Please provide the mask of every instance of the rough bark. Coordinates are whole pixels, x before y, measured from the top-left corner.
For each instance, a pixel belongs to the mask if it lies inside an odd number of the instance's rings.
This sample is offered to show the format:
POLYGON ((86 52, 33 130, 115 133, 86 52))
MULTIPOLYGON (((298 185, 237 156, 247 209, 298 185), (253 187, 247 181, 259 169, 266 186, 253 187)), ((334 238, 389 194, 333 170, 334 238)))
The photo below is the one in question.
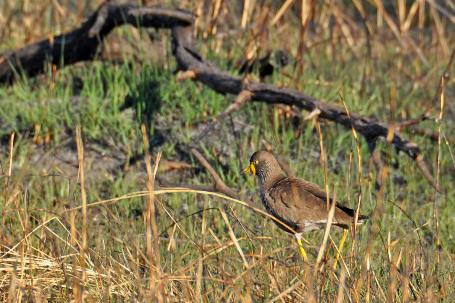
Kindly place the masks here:
POLYGON ((54 65, 58 68, 78 62, 83 61, 93 60, 106 36, 116 27, 127 24, 137 27, 170 28, 177 26, 190 26, 194 21, 194 16, 190 13, 185 11, 153 7, 142 7, 130 4, 116 4, 112 2, 107 2, 99 7, 81 26, 69 32, 28 45, 20 49, 0 54, 0 83, 10 83, 22 74, 26 76, 34 76, 43 72, 49 63, 54 65))
MULTIPOLYGON (((188 11, 151 7, 144 7, 128 4, 115 4, 115 2, 107 2, 99 7, 79 28, 62 35, 27 46, 15 51, 11 51, 0 55, 0 83, 7 83, 13 81, 21 72, 28 76, 33 76, 43 72, 46 66, 50 62, 58 68, 81 61, 92 60, 96 55, 100 45, 104 39, 115 27, 127 24, 137 27, 172 28, 172 51, 177 62, 177 70, 190 72, 193 80, 201 82, 219 93, 238 95, 242 92, 248 92, 249 100, 271 104, 284 104, 308 111, 319 110, 319 118, 326 119, 342 125, 349 129, 353 128, 364 137, 371 149, 374 149, 375 143, 378 138, 387 138, 389 130, 389 125, 371 118, 361 116, 355 113, 348 113, 343 107, 320 100, 301 92, 264 83, 249 83, 240 78, 231 76, 200 56, 193 43, 193 24, 196 17, 188 11)), ((423 174, 433 186, 437 187, 435 181, 422 158, 420 148, 414 143, 401 137, 395 130, 389 143, 412 158, 423 174)))

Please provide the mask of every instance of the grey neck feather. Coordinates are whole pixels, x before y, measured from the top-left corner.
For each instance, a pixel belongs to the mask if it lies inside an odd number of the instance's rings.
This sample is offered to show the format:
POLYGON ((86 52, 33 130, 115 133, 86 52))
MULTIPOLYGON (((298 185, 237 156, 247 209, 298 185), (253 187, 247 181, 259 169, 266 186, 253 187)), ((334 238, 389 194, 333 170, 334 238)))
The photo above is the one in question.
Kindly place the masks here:
POLYGON ((264 167, 263 167, 260 172, 258 172, 259 181, 260 181, 261 190, 267 191, 269 189, 277 182, 282 179, 286 177, 281 168, 278 164, 276 167, 271 167, 274 165, 268 165, 264 167))

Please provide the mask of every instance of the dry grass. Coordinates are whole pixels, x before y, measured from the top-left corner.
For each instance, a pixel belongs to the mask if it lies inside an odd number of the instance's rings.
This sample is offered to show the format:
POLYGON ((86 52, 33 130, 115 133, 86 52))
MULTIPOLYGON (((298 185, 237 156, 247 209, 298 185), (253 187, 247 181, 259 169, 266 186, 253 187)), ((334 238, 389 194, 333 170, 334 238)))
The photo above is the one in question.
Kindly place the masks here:
MULTIPOLYGON (((391 126, 425 112, 431 117, 437 141, 418 139, 430 157, 437 181, 445 191, 439 194, 416 173, 412 163, 397 157, 402 163, 398 170, 415 173, 403 187, 392 182, 396 171, 392 164, 392 150, 382 150, 385 159, 376 172, 367 161, 370 155, 353 128, 351 141, 339 141, 332 127, 313 117, 304 122, 313 140, 300 135, 302 123, 294 127, 292 117, 279 108, 262 112, 251 110, 254 115, 261 114, 255 127, 259 129, 261 121, 279 124, 279 130, 292 141, 307 139, 306 145, 313 143, 320 158, 307 171, 313 171, 327 190, 343 198, 359 210, 372 209, 371 222, 351 232, 346 248, 340 251, 335 244, 341 235, 328 225, 324 233, 307 236, 310 264, 302 263, 293 239, 284 235, 271 224, 273 218, 261 209, 222 194, 177 187, 159 188, 156 183, 161 155, 167 159, 166 151, 149 153, 149 126, 138 125, 145 165, 140 167, 143 182, 132 190, 113 195, 85 175, 95 173, 97 180, 105 177, 92 171, 86 157, 84 134, 79 127, 73 139, 77 147, 78 177, 69 179, 40 175, 32 181, 29 175, 41 170, 30 165, 20 149, 37 143, 13 132, 2 144, 0 187, 0 300, 7 302, 85 301, 90 302, 114 301, 255 302, 410 302, 452 302, 455 298, 455 242, 449 231, 454 228, 453 209, 455 160, 452 152, 455 110, 450 104, 454 97, 454 80, 442 74, 454 49, 454 27, 453 2, 442 5, 437 1, 305 1, 243 1, 182 1, 179 6, 191 9, 199 15, 195 33, 205 44, 200 46, 203 53, 233 62, 240 59, 261 57, 269 49, 281 48, 293 55, 296 64, 279 72, 271 81, 305 90, 315 86, 319 89, 333 88, 339 95, 333 98, 349 111, 389 118, 391 126), (331 160, 340 149, 349 151, 340 177, 332 172, 331 160), (133 200, 143 203, 142 216, 134 218, 126 211, 133 200), (337 72, 337 67, 359 64, 359 74, 337 72), (321 58, 330 58, 330 64, 318 66, 321 58), (353 89, 360 99, 346 100, 352 93, 353 89), (415 104, 405 104, 406 92, 415 104), (332 265, 337 255, 341 256, 338 267, 332 265), (308 80, 304 73, 319 71, 308 80), (355 82, 348 88, 335 86, 355 82), (338 83, 336 76, 340 75, 346 79, 338 83), (185 210, 187 203, 194 212, 185 210)), ((97 6, 95 2, 86 7, 72 0, 51 2, 5 1, 0 9, 0 49, 13 48, 68 29, 82 21, 82 16, 97 6)), ((235 169, 239 159, 233 150, 240 149, 246 154, 264 144, 249 137, 231 149, 229 171, 217 166, 225 178, 239 183, 243 194, 255 187, 241 178, 235 169)), ((148 47, 143 34, 135 31, 121 41, 148 47)), ((300 153, 286 145, 281 152, 291 155, 300 153)), ((108 45, 106 60, 112 59, 109 50, 118 46, 115 41, 108 45)), ((418 127, 409 129, 409 134, 428 131, 418 127)), ((207 147, 207 154, 217 154, 215 147, 207 147)), ((273 130, 262 135, 276 136, 278 131, 273 130)), ((180 119, 190 119, 182 109, 180 119)), ((209 176, 204 175, 202 182, 211 182, 209 176)), ((201 182, 199 177, 193 176, 192 182, 201 182)), ((5 94, 15 94, 12 88, 5 94)))

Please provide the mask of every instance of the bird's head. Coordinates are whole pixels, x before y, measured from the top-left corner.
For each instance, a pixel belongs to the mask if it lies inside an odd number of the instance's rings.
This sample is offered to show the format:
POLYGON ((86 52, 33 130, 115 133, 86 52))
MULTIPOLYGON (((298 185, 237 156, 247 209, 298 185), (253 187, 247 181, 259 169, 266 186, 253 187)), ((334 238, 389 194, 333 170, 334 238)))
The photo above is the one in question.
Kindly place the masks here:
POLYGON ((263 150, 255 152, 250 159, 250 163, 244 170, 244 174, 249 174, 256 175, 262 179, 266 179, 266 178, 275 174, 282 174, 282 170, 279 164, 274 155, 270 152, 263 150))

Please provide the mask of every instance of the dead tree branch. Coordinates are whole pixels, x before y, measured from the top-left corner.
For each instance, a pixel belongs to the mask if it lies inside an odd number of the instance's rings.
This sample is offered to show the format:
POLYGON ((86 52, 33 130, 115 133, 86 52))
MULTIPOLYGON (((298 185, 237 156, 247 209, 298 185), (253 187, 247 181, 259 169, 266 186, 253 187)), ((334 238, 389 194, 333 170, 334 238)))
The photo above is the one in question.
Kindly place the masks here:
POLYGON ((210 164, 200 152, 193 148, 191 152, 198 161, 206 170, 211 176, 214 182, 213 186, 215 191, 217 191, 227 195, 233 198, 239 199, 241 198, 239 194, 226 185, 221 178, 210 164))
POLYGON ((59 68, 82 61, 93 60, 99 51, 99 47, 107 35, 116 27, 127 24, 138 27, 171 28, 175 26, 190 26, 194 21, 194 16, 190 13, 185 11, 153 7, 145 7, 129 4, 116 4, 112 1, 107 1, 96 10, 79 28, 63 34, 28 45, 20 49, 0 54, 0 83, 10 83, 23 73, 27 76, 34 76, 44 72, 48 63, 52 64, 59 68))
MULTIPOLYGON (((239 78, 233 77, 221 71, 198 56, 194 56, 194 51, 191 50, 191 45, 186 45, 188 39, 185 37, 192 32, 191 27, 177 27, 173 29, 174 52, 180 69, 193 71, 195 74, 195 79, 205 84, 220 93, 226 93, 238 95, 242 90, 250 91, 252 101, 264 102, 271 104, 285 104, 309 111, 313 111, 319 108, 319 118, 330 120, 349 128, 354 127, 354 129, 364 136, 367 141, 373 141, 381 137, 386 138, 388 131, 388 125, 374 120, 370 118, 362 117, 354 113, 347 114, 342 107, 322 101, 297 91, 284 88, 279 88, 271 84, 257 83, 245 83, 239 78)), ((404 152, 412 158, 415 159, 420 152, 419 147, 415 144, 402 138, 395 133, 391 143, 400 150, 404 152)))
MULTIPOLYGON (((0 55, 0 83, 7 83, 12 81, 22 72, 29 76, 33 76, 43 72, 48 63, 55 64, 59 68, 79 61, 92 60, 96 55, 99 47, 104 39, 115 27, 127 24, 138 27, 172 28, 172 51, 176 59, 178 71, 188 72, 184 78, 189 78, 199 81, 221 94, 228 94, 239 95, 243 92, 248 92, 248 100, 273 104, 284 104, 303 110, 314 112, 318 111, 318 117, 329 120, 349 128, 353 128, 364 137, 370 147, 374 147, 376 141, 380 138, 387 139, 389 125, 354 113, 348 114, 343 107, 320 100, 297 91, 263 83, 249 83, 240 78, 234 77, 224 72, 200 56, 193 44, 193 24, 195 19, 194 15, 187 11, 167 9, 154 7, 145 7, 128 4, 116 4, 113 0, 104 4, 78 28, 65 34, 27 46, 16 51, 11 51, 0 55)), ((420 149, 416 144, 403 138, 394 131, 393 137, 385 142, 393 145, 396 149, 405 153, 412 158, 432 185, 436 184, 433 177, 425 165, 420 149)), ((235 110, 237 105, 233 104, 235 110)), ((232 110, 228 108, 225 112, 232 110)))
MULTIPOLYGON (((193 49, 192 38, 192 26, 177 26, 172 29, 173 41, 173 53, 176 58, 178 65, 178 69, 184 71, 193 71, 193 79, 198 81, 206 85, 216 91, 223 94, 227 93, 237 95, 243 91, 249 91, 251 100, 271 104, 283 104, 293 106, 308 111, 313 112, 318 110, 318 117, 332 121, 342 125, 349 129, 354 128, 358 133, 362 135, 370 146, 375 146, 375 142, 380 138, 387 139, 388 129, 388 125, 370 118, 363 117, 355 113, 348 113, 340 106, 319 100, 313 97, 297 91, 284 88, 280 88, 270 84, 260 83, 246 83, 240 78, 233 77, 223 72, 211 63, 206 61, 193 49)), ((413 159, 431 185, 435 186, 436 182, 424 163, 419 147, 414 143, 401 137, 401 136, 394 132, 392 139, 388 143, 393 145, 399 151, 403 152, 413 159)))

